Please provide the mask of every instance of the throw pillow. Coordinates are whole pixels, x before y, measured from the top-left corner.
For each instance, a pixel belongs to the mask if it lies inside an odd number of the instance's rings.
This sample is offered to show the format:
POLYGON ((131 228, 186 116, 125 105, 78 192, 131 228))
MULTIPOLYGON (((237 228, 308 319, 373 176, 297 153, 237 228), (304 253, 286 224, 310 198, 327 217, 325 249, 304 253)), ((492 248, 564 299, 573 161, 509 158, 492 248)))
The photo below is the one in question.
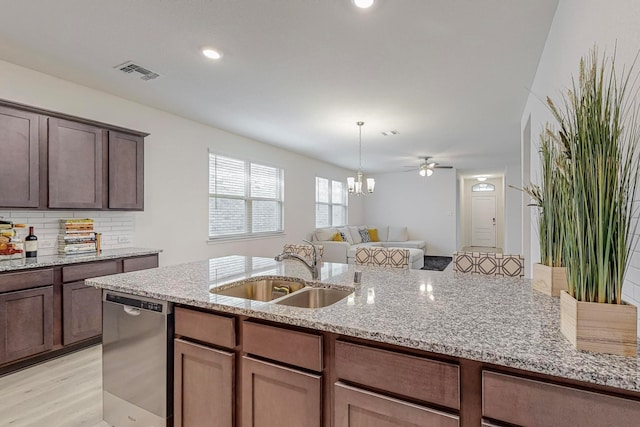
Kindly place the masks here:
POLYGON ((380 241, 378 233, 378 229, 374 229, 376 228, 372 229, 368 229, 368 232, 370 237, 370 241, 373 242, 378 242, 380 241))
POLYGON ((343 237, 344 241, 349 242, 347 243, 352 244, 354 243, 349 230, 347 226, 343 227, 337 228, 337 231, 341 233, 343 233, 344 236, 343 237))
POLYGON ((360 228, 359 233, 361 237, 362 243, 366 243, 371 242, 370 234, 368 229, 361 229, 360 228))
POLYGON ((358 244, 362 242, 361 235, 360 237, 359 230, 362 227, 356 226, 348 226, 348 231, 349 229, 352 238, 353 244, 358 244))
POLYGON ((335 241, 340 242, 345 241, 344 234, 340 232, 336 232, 334 235, 332 240, 335 241))

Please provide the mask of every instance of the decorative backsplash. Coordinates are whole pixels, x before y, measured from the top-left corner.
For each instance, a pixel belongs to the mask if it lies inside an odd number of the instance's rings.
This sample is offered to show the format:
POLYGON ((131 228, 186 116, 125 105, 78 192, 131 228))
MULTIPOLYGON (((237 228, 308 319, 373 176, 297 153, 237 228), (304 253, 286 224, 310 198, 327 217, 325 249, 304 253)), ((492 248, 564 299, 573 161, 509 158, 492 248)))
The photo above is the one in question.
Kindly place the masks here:
POLYGON ((38 255, 53 255, 58 253, 58 237, 61 233, 60 226, 60 218, 94 218, 95 231, 102 233, 102 249, 112 249, 130 247, 134 246, 135 217, 133 212, 95 211, 39 211, 17 210, 0 210, 0 218, 15 223, 22 223, 35 228, 35 234, 38 238, 38 255))

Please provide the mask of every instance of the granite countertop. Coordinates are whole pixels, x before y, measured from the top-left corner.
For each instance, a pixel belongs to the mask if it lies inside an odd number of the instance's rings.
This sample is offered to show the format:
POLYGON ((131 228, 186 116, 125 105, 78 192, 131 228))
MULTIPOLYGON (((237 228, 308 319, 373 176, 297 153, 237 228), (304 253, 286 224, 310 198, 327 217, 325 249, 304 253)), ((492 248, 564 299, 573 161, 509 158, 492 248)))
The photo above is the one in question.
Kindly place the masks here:
POLYGON ((253 317, 454 356, 565 378, 640 392, 640 375, 637 358, 581 352, 574 349, 561 333, 559 323, 559 300, 532 290, 530 279, 498 278, 447 272, 416 270, 388 270, 377 268, 358 267, 362 272, 362 284, 353 285, 355 267, 342 264, 323 263, 321 286, 335 286, 354 289, 354 295, 328 307, 317 309, 298 308, 248 300, 211 293, 210 289, 257 276, 284 276, 300 278, 311 282, 310 272, 300 263, 295 261, 276 262, 271 259, 232 256, 161 268, 90 279, 85 282, 92 286, 194 306, 253 317))
POLYGON ((140 256, 158 254, 162 250, 139 248, 121 248, 119 249, 102 250, 100 254, 95 253, 91 253, 72 255, 51 255, 39 256, 36 258, 27 258, 7 260, 0 261, 0 272, 8 272, 27 269, 50 267, 71 264, 106 260, 110 259, 140 256))

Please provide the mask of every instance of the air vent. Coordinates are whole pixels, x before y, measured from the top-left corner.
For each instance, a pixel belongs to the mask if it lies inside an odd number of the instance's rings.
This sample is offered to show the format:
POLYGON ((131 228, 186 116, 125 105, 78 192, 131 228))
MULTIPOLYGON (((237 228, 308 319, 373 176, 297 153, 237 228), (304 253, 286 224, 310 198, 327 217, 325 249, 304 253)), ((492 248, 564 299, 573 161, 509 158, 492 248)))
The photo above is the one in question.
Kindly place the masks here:
POLYGON ((387 136, 398 135, 399 133, 399 131, 395 130, 388 130, 390 131, 385 131, 381 132, 382 135, 387 136))
POLYGON ((154 72, 131 61, 128 61, 124 63, 113 67, 125 73, 138 77, 139 76, 133 73, 138 73, 140 78, 146 81, 150 80, 155 79, 160 76, 159 74, 154 72))

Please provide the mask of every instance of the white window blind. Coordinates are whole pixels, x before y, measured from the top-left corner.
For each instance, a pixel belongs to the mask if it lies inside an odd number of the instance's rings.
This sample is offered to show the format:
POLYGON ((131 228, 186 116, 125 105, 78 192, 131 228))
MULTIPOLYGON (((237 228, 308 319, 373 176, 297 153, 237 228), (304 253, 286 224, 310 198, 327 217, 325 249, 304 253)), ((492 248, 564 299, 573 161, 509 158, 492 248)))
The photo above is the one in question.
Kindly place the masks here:
POLYGON ((347 225, 347 194, 346 183, 335 181, 320 177, 316 177, 316 228, 335 226, 347 225))
POLYGON ((246 237, 283 232, 284 184, 282 169, 209 153, 209 239, 246 237))

